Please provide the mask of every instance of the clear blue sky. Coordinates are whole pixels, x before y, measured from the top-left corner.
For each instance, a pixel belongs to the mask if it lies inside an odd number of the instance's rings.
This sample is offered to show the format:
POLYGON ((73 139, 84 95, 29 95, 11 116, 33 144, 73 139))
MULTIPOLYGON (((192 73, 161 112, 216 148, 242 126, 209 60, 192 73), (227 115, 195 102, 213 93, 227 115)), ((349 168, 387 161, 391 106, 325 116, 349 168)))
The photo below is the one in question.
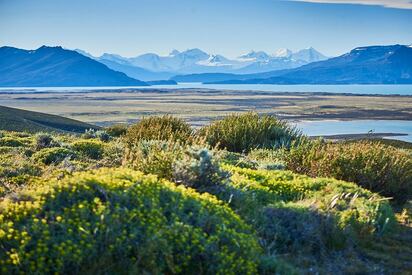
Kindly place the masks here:
POLYGON ((273 52, 278 48, 288 48, 295 50, 312 46, 329 56, 341 54, 357 46, 383 44, 412 44, 412 5, 409 0, 301 0, 297 1, 275 0, 93 0, 0 0, 0 45, 6 45, 29 49, 33 49, 43 45, 60 45, 67 48, 79 48, 100 56, 102 52, 116 53, 126 56, 134 56, 141 53, 150 52, 165 54, 174 49, 182 50, 197 47, 213 53, 219 53, 232 57, 253 49, 273 52), (354 4, 309 3, 307 2, 350 2, 354 4), (377 3, 381 6, 365 5, 377 3), (388 5, 396 8, 384 7, 388 5))

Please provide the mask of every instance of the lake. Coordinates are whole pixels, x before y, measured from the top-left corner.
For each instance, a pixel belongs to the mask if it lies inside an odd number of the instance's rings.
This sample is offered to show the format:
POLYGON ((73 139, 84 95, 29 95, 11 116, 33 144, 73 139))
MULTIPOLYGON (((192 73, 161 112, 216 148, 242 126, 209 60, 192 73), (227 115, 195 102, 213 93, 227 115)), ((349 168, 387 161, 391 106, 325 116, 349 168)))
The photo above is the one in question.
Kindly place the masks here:
POLYGON ((389 138, 411 142, 412 142, 412 121, 386 120, 365 120, 343 121, 337 121, 325 120, 323 121, 304 121, 295 123, 296 127, 302 130, 306 134, 310 136, 329 135, 352 134, 366 134, 370 131, 374 133, 396 133, 409 134, 406 136, 395 136, 389 138))
POLYGON ((148 87, 41 87, 7 88, 0 88, 0 93, 14 91, 14 92, 31 90, 32 91, 67 91, 90 90, 109 90, 127 88, 152 89, 188 89, 192 88, 211 89, 225 90, 256 91, 290 92, 331 93, 375 94, 384 95, 412 95, 412 85, 285 85, 251 84, 229 84, 225 85, 221 84, 184 83, 179 83, 178 85, 156 85, 148 87))

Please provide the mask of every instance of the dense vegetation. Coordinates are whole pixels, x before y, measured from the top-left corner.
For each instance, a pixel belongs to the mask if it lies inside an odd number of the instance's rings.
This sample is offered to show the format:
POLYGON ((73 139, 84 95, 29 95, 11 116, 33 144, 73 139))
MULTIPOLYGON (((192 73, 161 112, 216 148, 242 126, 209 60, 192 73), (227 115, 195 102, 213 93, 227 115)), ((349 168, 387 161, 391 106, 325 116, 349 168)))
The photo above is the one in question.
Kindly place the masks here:
POLYGON ((400 148, 374 141, 335 143, 309 140, 287 124, 272 117, 250 113, 243 115, 234 115, 195 131, 182 120, 170 116, 146 118, 128 128, 120 124, 104 130, 87 130, 81 135, 0 131, 0 273, 15 274, 19 273, 108 274, 128 273, 271 274, 318 273, 393 273, 408 272, 412 267, 411 192, 411 165, 412 153, 404 143, 400 148))

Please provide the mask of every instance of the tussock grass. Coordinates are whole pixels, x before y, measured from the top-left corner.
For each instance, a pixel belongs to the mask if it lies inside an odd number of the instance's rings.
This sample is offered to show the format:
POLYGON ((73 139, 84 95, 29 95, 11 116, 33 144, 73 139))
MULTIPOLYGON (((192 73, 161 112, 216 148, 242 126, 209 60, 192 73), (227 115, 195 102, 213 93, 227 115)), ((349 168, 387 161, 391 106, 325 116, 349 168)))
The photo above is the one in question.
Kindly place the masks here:
POLYGON ((268 148, 275 149, 283 147, 289 147, 291 143, 301 137, 301 133, 286 122, 278 119, 273 116, 265 115, 260 116, 256 113, 251 113, 229 115, 222 119, 215 121, 199 130, 199 135, 205 137, 206 141, 212 146, 217 146, 232 152, 247 152, 253 149, 262 148, 268 148))

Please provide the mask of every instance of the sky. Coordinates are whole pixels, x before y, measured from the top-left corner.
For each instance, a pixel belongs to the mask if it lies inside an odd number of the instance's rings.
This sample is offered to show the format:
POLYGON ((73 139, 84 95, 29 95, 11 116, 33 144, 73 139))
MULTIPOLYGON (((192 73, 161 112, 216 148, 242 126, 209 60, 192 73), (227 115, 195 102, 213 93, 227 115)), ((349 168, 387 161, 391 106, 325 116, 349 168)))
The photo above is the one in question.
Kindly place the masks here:
POLYGON ((328 56, 337 56, 359 46, 399 44, 412 44, 412 0, 213 0, 35 0, 0 0, 0 46, 11 46, 27 49, 34 49, 43 45, 60 46, 70 49, 80 48, 97 56, 103 53, 114 53, 129 57, 148 52, 167 54, 173 49, 183 50, 191 48, 199 48, 208 52, 234 57, 251 50, 262 50, 272 54, 277 48, 288 48, 292 50, 314 47, 328 56))

